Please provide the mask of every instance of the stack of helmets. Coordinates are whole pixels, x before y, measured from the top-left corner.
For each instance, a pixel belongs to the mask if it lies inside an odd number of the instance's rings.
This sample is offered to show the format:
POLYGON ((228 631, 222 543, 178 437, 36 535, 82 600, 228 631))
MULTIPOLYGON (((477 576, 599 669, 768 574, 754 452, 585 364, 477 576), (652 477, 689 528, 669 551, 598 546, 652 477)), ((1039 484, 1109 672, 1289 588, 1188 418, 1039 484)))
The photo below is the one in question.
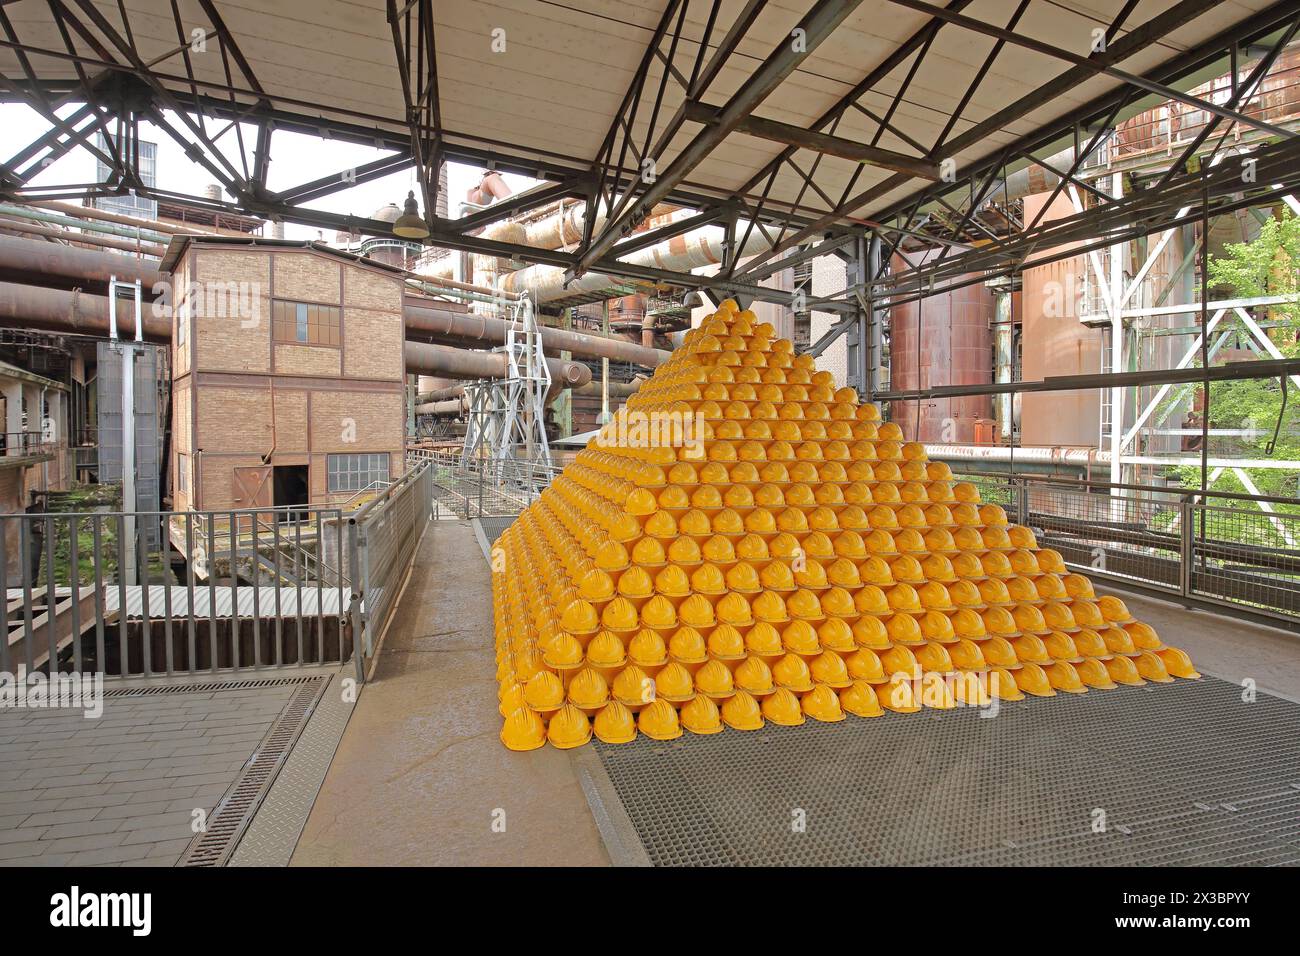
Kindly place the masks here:
POLYGON ((1059 552, 1039 547, 1031 530, 1009 523, 1005 512, 911 441, 813 361, 729 299, 701 324, 497 542, 493 585, 501 738, 510 749, 572 748, 596 738, 609 744, 779 726, 1012 700, 1199 677, 1185 652, 1167 646, 1117 598, 1096 595, 1088 578, 1068 572, 1059 552))

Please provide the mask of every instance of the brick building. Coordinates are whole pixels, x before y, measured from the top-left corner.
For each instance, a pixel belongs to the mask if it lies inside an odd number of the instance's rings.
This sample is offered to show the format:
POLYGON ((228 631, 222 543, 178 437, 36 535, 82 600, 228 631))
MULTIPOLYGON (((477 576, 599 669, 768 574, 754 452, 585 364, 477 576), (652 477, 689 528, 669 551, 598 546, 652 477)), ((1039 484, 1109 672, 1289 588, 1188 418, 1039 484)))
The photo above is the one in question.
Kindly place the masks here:
POLYGON ((173 337, 172 493, 175 509, 215 510, 302 504, 339 505, 398 477, 403 469, 404 424, 403 279, 399 271, 314 243, 271 238, 181 237, 173 241, 161 265, 173 278, 173 337))

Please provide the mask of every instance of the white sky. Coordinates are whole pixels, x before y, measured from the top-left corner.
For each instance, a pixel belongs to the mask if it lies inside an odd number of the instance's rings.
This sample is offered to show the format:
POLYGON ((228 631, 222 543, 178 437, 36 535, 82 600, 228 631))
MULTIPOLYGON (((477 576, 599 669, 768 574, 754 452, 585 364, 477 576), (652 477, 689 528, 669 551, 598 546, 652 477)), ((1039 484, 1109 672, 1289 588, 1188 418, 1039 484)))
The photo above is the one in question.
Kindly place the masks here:
MULTIPOLYGON (((275 192, 370 162, 386 154, 374 148, 335 141, 326 144, 317 138, 277 130, 272 139, 272 157, 267 186, 275 192)), ((408 171, 349 188, 304 205, 311 208, 367 218, 389 201, 400 205, 415 184, 414 172, 408 171)), ((151 124, 141 123, 140 139, 157 143, 157 187, 199 196, 214 179, 206 169, 190 160, 177 140, 151 124)), ((9 158, 51 127, 44 118, 23 104, 0 104, 0 129, 4 130, 0 154, 9 158)), ((35 185, 81 184, 95 181, 95 157, 80 146, 55 162, 32 179, 35 185)), ((449 168, 449 217, 456 218, 467 190, 478 184, 481 169, 450 163, 449 168)), ((223 133, 217 144, 237 170, 242 171, 234 128, 223 133)), ((315 228, 286 222, 285 235, 289 238, 333 238, 333 232, 321 233, 315 228)), ((510 174, 503 175, 513 192, 520 192, 536 184, 535 180, 510 174)), ((250 170, 256 130, 244 123, 242 130, 250 170)), ((224 124, 208 124, 209 136, 226 129, 224 124)), ((60 112, 64 116, 76 109, 75 104, 60 112)))

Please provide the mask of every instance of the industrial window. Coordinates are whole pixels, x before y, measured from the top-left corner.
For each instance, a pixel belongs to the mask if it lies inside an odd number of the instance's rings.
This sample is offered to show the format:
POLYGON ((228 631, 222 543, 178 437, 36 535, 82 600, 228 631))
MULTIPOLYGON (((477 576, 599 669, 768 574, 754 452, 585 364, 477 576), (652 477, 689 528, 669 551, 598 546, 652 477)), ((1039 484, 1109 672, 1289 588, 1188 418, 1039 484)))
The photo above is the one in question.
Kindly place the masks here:
POLYGON ((189 456, 178 452, 177 459, 176 486, 178 493, 189 494, 189 456))
POLYGON ((389 482, 389 453, 362 453, 360 454, 327 454, 327 491, 331 493, 360 491, 380 483, 389 482))
POLYGON ((179 349, 183 349, 186 343, 189 318, 189 313, 188 302, 183 302, 177 309, 177 321, 176 344, 179 349))
POLYGON ((273 320, 275 340, 280 342, 336 346, 340 345, 340 311, 339 307, 283 300, 273 300, 273 320))

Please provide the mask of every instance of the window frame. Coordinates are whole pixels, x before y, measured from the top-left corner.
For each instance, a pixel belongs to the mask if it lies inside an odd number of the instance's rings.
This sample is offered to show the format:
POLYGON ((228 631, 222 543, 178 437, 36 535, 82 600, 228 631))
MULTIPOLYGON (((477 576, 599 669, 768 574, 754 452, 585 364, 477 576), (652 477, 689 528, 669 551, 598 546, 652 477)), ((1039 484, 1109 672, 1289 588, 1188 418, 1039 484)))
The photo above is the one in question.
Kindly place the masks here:
POLYGON ((342 306, 334 304, 282 298, 271 298, 272 336, 274 344, 342 349, 342 306), (293 327, 291 335, 283 330, 293 327), (317 334, 318 340, 313 341, 313 333, 317 334), (299 338, 300 331, 306 338, 299 338), (290 313, 287 307, 293 307, 290 313))
POLYGON ((369 452, 331 452, 326 454, 325 468, 326 474, 326 494, 355 494, 367 488, 376 481, 392 482, 392 453, 387 451, 369 452), (367 459, 360 467, 343 469, 334 467, 338 459, 363 459, 367 459), (346 481, 346 487, 336 486, 335 479, 344 477, 355 478, 355 481, 346 481), (382 470, 377 465, 377 459, 383 459, 382 470))

